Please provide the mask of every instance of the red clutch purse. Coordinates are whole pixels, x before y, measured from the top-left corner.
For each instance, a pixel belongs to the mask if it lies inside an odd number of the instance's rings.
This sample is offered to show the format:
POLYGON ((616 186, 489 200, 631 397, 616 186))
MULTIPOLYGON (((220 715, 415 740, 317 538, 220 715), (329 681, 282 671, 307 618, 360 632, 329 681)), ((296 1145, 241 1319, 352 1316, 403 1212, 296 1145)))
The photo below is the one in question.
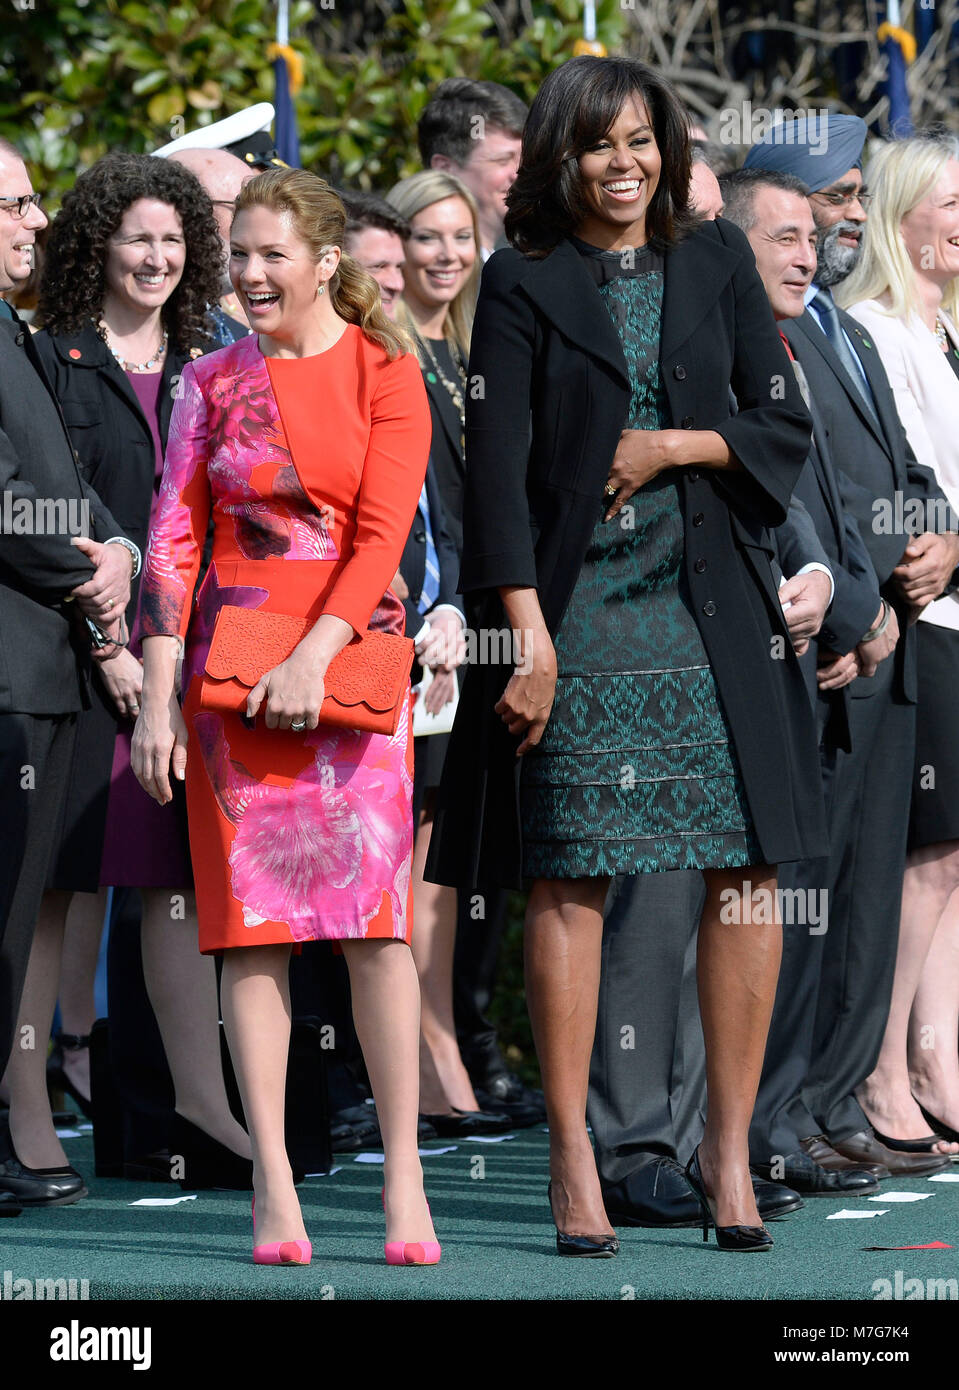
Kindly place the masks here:
MULTIPOLYGON (((330 662, 325 679, 325 693, 319 721, 366 732, 396 733, 404 695, 408 687, 414 652, 413 639, 373 630, 354 637, 330 662)), ((224 604, 217 616, 201 684, 199 703, 201 709, 244 714, 249 693, 263 674, 283 662, 315 623, 311 620, 224 604)))

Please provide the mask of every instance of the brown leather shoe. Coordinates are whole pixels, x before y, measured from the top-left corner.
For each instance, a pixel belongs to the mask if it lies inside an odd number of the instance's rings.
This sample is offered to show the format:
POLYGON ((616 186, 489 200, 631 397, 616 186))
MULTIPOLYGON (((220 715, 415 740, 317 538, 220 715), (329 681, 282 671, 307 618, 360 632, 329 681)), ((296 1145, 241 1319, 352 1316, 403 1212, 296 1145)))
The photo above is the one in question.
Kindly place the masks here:
POLYGON ((835 1150, 824 1135, 816 1135, 800 1141, 801 1150, 810 1158, 828 1171, 843 1171, 852 1168, 865 1168, 878 1180, 889 1178, 891 1174, 888 1168, 878 1163, 861 1163, 842 1155, 835 1150))
POLYGON ((879 1142, 871 1130, 864 1130, 842 1140, 832 1140, 832 1147, 841 1155, 852 1160, 857 1164, 879 1164, 885 1167, 891 1175, 903 1175, 916 1176, 941 1170, 951 1163, 949 1156, 924 1153, 900 1153, 889 1149, 879 1142))

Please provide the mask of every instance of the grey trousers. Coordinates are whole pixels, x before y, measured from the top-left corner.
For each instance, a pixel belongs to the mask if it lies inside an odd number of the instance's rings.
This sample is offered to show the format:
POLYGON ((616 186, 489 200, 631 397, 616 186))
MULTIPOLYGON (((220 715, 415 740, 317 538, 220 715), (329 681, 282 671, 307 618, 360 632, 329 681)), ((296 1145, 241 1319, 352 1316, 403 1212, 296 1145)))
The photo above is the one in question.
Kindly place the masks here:
POLYGON ((692 870, 618 877, 611 886, 605 910, 602 969, 596 1034, 591 1063, 587 1117, 593 1132, 598 1171, 603 1184, 618 1183, 638 1167, 647 1153, 662 1154, 685 1162, 702 1135, 705 1094, 705 1060, 696 989, 695 962, 697 929, 706 896, 702 875, 692 870))

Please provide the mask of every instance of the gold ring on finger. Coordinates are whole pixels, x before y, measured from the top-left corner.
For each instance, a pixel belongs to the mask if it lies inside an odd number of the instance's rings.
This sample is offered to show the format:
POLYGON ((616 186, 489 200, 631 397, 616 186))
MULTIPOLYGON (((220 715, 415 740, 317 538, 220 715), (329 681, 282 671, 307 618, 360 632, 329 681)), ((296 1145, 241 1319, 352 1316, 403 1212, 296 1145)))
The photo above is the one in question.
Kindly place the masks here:
POLYGON ((604 492, 606 496, 612 497, 616 495, 618 489, 608 481, 604 488, 604 492))

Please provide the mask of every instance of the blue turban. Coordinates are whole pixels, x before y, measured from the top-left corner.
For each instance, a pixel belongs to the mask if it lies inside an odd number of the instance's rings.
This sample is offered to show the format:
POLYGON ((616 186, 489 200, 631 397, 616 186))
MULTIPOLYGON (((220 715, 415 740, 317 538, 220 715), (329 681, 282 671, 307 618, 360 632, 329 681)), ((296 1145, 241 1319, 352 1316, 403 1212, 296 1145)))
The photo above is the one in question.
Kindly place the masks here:
POLYGON ((826 114, 824 118, 818 115, 801 116, 796 119, 775 124, 748 150, 743 167, 769 169, 799 177, 813 193, 829 186, 852 168, 861 168, 862 154, 868 127, 859 117, 841 114, 826 114))

